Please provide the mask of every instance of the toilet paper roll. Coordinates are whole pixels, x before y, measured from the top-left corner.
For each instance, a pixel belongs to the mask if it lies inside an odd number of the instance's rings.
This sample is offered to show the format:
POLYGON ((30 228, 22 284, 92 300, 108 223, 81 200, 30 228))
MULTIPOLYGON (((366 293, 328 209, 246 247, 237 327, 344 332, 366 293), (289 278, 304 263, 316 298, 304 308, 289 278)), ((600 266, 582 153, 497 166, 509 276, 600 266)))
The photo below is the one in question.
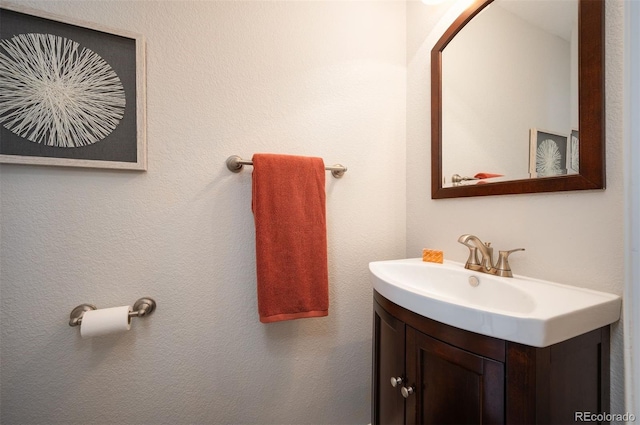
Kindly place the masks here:
POLYGON ((88 338, 109 334, 126 331, 130 330, 130 319, 128 313, 132 310, 130 306, 117 307, 102 309, 88 311, 83 314, 80 328, 81 338, 88 338))

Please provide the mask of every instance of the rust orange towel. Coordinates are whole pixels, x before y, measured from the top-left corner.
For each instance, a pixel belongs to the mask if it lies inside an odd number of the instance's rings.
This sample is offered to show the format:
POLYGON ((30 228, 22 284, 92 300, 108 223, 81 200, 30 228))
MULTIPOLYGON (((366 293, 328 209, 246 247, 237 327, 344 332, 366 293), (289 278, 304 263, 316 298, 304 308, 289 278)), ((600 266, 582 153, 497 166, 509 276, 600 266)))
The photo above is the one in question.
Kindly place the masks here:
POLYGON ((253 158, 252 191, 252 207, 256 230, 256 254, 258 309, 261 322, 266 323, 303 318, 328 316, 328 282, 325 191, 325 173, 323 160, 318 158, 270 154, 255 154, 253 158))

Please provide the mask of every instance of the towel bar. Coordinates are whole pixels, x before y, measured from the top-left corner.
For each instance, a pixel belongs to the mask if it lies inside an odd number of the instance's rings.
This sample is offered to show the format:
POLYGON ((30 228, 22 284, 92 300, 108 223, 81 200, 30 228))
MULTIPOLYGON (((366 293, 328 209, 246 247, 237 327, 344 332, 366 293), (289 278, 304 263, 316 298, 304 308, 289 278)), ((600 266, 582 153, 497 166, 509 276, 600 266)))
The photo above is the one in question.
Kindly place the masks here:
MULTIPOLYGON (((233 156, 228 157, 226 161, 227 168, 232 172, 237 173, 241 171, 244 165, 253 165, 253 161, 249 160, 245 160, 240 157, 236 155, 231 155, 233 156)), ((325 166, 325 170, 331 171, 334 178, 341 178, 347 170, 347 167, 340 164, 336 164, 331 166, 325 166)))

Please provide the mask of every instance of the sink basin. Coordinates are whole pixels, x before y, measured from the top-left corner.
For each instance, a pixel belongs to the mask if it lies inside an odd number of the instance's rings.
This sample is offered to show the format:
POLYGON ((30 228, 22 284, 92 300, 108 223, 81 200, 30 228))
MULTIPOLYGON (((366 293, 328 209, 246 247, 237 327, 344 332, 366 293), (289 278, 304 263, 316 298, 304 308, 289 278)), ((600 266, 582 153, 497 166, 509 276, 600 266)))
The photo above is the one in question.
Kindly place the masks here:
POLYGON ((415 313, 448 325, 481 334, 537 347, 545 347, 571 338, 612 323, 620 319, 621 297, 612 294, 515 275, 511 278, 494 276, 465 269, 461 263, 446 261, 442 264, 424 262, 418 258, 375 262, 369 264, 374 289, 389 300, 415 313))

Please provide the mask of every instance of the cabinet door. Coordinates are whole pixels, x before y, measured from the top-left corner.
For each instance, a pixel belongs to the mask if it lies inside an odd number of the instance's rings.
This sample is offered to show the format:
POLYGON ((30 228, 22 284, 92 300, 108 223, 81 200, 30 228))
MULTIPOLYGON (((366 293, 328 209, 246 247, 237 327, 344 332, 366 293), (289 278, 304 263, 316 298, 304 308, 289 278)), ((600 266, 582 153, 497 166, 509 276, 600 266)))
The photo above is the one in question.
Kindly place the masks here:
POLYGON ((372 418, 374 424, 404 424, 404 417, 405 403, 400 391, 402 384, 392 387, 391 378, 400 378, 404 380, 405 374, 404 366, 405 362, 405 323, 391 316, 374 301, 373 358, 373 377, 372 418))
POLYGON ((469 352, 450 345, 421 333, 408 326, 406 330, 407 356, 407 371, 408 383, 414 392, 407 398, 407 424, 499 424, 504 423, 504 364, 469 352))

